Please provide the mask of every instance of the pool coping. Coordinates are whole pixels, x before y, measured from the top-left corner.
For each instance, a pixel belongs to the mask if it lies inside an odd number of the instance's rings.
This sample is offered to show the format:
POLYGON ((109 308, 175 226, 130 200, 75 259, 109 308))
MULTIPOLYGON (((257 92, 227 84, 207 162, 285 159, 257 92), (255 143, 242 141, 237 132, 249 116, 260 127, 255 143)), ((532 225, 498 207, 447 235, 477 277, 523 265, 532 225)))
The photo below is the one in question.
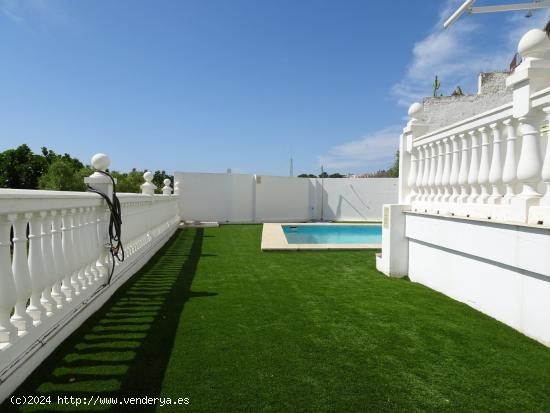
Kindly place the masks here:
POLYGON ((377 223, 291 223, 264 223, 262 228, 261 251, 277 251, 318 250, 354 250, 381 249, 382 244, 289 244, 282 228, 283 225, 314 226, 323 225, 338 226, 336 225, 349 226, 368 226, 381 225, 377 223))

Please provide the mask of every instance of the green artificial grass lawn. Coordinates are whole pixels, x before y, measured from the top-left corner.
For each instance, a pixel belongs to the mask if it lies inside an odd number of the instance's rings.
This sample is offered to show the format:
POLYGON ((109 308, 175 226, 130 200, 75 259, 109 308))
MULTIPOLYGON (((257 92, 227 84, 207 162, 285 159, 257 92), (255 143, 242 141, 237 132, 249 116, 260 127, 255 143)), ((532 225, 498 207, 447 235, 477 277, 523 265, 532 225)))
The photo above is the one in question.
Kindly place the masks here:
MULTIPOLYGON (((375 270, 373 251, 260 252, 261 226, 241 225, 179 231, 146 267, 115 294, 113 298, 55 351, 16 392, 21 395, 99 397, 189 397, 189 405, 156 407, 161 412, 182 411, 206 412, 339 411, 527 412, 550 411, 550 350, 496 321, 419 284, 385 277, 375 270)), ((155 407, 145 406, 86 406, 85 410, 154 411, 155 407)), ((23 411, 75 410, 68 406, 26 406, 23 411)), ((1 412, 14 410, 8 402, 0 407, 1 412)))

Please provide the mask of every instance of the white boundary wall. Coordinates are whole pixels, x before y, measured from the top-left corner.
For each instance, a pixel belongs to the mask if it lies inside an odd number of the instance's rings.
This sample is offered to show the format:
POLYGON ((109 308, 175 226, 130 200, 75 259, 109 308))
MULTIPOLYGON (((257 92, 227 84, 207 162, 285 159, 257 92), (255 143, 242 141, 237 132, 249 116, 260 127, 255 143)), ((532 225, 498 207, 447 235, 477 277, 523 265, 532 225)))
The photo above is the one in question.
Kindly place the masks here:
POLYGON ((281 222, 304 222, 312 220, 350 221, 380 221, 382 216, 382 204, 398 202, 398 178, 307 178, 211 173, 176 172, 174 178, 178 185, 180 197, 180 208, 183 220, 204 221, 215 221, 228 223, 281 222))
POLYGON ((495 318, 500 321, 550 346, 550 254, 550 228, 537 228, 432 216, 406 213, 406 236, 409 241, 409 279, 428 286, 495 318))

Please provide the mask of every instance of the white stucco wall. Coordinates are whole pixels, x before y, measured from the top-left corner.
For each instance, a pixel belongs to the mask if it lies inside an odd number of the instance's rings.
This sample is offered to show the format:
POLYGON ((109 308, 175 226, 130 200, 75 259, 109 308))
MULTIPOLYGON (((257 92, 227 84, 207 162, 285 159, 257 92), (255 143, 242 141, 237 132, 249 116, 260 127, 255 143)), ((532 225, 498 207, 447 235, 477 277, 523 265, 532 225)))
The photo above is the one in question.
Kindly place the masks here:
POLYGON ((289 221, 304 222, 312 220, 357 221, 380 221, 382 216, 382 204, 397 202, 397 178, 336 178, 318 179, 265 176, 258 176, 243 174, 223 174, 175 172, 175 180, 179 182, 181 215, 184 220, 211 221, 238 223, 253 222, 278 222, 289 221))
POLYGON ((409 276, 412 281, 419 282, 469 305, 494 318, 545 344, 550 345, 550 273, 550 230, 511 225, 411 214, 406 215, 406 236, 409 242, 409 276))
POLYGON ((301 222, 311 220, 310 197, 311 183, 309 179, 299 178, 267 176, 258 176, 256 180, 256 222, 273 222, 296 221, 301 222))
POLYGON ((383 204, 397 203, 398 183, 396 178, 352 178, 348 179, 334 178, 324 179, 324 209, 323 214, 325 220, 344 221, 380 221, 381 217, 383 204))

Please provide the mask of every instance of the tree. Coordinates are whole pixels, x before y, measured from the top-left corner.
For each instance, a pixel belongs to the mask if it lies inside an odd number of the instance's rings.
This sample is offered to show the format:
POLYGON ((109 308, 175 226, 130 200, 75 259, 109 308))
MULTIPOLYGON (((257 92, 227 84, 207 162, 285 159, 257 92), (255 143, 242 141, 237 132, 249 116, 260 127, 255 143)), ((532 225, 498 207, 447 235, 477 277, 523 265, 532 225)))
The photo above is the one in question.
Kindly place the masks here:
POLYGON ((400 150, 396 151, 395 159, 392 165, 388 170, 388 176, 391 177, 398 177, 399 175, 399 159, 400 155, 399 151, 400 150))
POLYGON ((134 168, 131 172, 127 173, 122 173, 115 171, 111 171, 112 176, 117 179, 117 184, 116 188, 117 192, 134 193, 141 193, 140 185, 144 183, 143 175, 144 171, 139 171, 134 168))
POLYGON ((24 144, 14 149, 9 149, 0 153, 0 187, 19 189, 38 189, 38 182, 40 177, 45 174, 48 168, 48 162, 43 156, 35 155, 28 145, 24 144))
POLYGON ((162 193, 162 188, 164 187, 164 183, 163 181, 168 178, 173 184, 173 177, 172 175, 168 175, 164 170, 160 171, 158 170, 154 172, 154 177, 152 182, 157 186, 157 191, 158 193, 162 193))
POLYGON ((59 157, 52 162, 47 171, 39 180, 39 188, 41 189, 67 191, 86 191, 86 186, 82 179, 86 176, 89 176, 92 172, 91 168, 87 168, 81 167, 76 170, 75 168, 76 164, 65 158, 59 157))

